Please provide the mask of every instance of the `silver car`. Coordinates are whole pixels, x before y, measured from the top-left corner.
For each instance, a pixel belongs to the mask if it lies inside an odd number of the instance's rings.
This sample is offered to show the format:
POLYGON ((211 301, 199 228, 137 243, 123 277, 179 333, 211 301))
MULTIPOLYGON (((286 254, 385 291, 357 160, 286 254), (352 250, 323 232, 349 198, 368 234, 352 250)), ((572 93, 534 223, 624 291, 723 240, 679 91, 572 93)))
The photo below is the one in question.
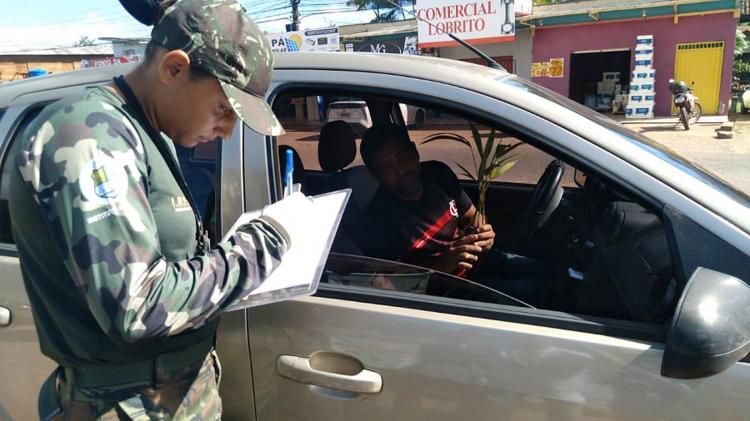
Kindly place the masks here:
MULTIPOLYGON (((373 112, 373 120, 404 123, 397 110, 400 103, 418 106, 498 130, 525 143, 524 159, 542 163, 540 182, 492 182, 487 197, 488 217, 497 231, 501 245, 565 268, 563 279, 549 279, 545 302, 534 307, 491 288, 432 270, 360 255, 352 245, 335 244, 316 295, 224 314, 217 344, 224 368, 221 389, 225 419, 258 420, 525 420, 746 419, 750 411, 750 368, 745 359, 750 346, 750 215, 750 199, 697 166, 616 123, 543 88, 505 72, 451 60, 405 56, 301 53, 278 55, 268 100, 277 110, 283 102, 301 95, 332 95, 362 98, 373 112)), ((10 229, 5 179, 14 159, 8 153, 17 134, 44 104, 131 70, 127 65, 43 77, 0 85, 0 139, 3 155, 0 182, 0 345, 0 419, 34 419, 38 388, 54 364, 41 355, 10 229)), ((342 162, 337 173, 316 170, 314 154, 303 151, 304 141, 265 137, 239 124, 231 138, 212 149, 179 150, 179 158, 191 189, 204 208, 214 238, 220 238, 243 211, 256 209, 280 198, 279 143, 296 144, 305 163, 304 188, 309 195, 323 192, 330 177, 343 175, 354 191, 350 206, 367 207, 368 195, 349 173, 362 172, 358 162, 342 162)), ((418 143, 423 157, 445 156, 450 165, 457 153, 430 155, 433 144, 418 143)), ((467 179, 461 184, 471 197, 476 195, 477 184, 467 179)))

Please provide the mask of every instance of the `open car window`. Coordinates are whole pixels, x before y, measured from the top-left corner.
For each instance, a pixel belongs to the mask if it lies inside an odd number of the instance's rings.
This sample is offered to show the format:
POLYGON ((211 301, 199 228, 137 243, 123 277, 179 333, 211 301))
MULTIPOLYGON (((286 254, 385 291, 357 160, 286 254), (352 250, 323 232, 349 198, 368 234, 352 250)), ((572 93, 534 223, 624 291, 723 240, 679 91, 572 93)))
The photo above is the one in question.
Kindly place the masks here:
POLYGON ((537 310, 568 313, 572 315, 660 325, 670 319, 680 293, 670 245, 659 210, 631 198, 626 191, 589 172, 575 184, 576 169, 542 150, 541 141, 471 117, 458 109, 369 94, 334 91, 289 90, 278 95, 272 105, 287 132, 276 139, 279 149, 292 149, 295 156, 295 182, 301 182, 304 193, 312 195, 349 187, 353 192, 335 239, 322 284, 326 288, 376 291, 380 294, 410 294, 415 297, 435 295, 466 300, 466 297, 435 294, 436 284, 449 291, 484 291, 468 301, 487 302, 487 291, 509 299, 488 298, 493 304, 510 305, 520 302, 537 310), (382 206, 384 198, 396 196, 374 170, 366 166, 361 153, 363 133, 375 127, 390 124, 404 128, 417 151, 422 183, 428 173, 448 196, 437 196, 445 212, 426 211, 421 205, 412 213, 399 205, 382 206), (495 244, 477 253, 478 259, 467 272, 443 266, 450 243, 465 235, 460 220, 470 213, 470 207, 484 210, 483 224, 472 221, 473 226, 491 225, 495 244), (444 243, 444 249, 430 249, 418 259, 409 253, 431 241, 444 243), (441 215, 458 220, 447 236, 442 226, 435 228, 441 215), (345 123, 349 130, 331 132, 326 128, 345 123), (483 183, 477 182, 477 174, 483 171, 488 175, 483 183))

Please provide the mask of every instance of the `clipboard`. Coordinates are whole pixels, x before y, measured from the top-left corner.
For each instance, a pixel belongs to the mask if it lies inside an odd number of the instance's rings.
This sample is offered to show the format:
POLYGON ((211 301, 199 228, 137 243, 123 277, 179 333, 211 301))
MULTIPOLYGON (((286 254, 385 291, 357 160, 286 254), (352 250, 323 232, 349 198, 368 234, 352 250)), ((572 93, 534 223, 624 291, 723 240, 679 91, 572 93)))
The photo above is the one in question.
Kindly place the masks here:
MULTIPOLYGON (((308 223, 304 235, 297 235, 298 239, 281 258, 281 263, 261 285, 250 293, 243 301, 228 307, 225 311, 233 311, 286 300, 296 297, 310 295, 316 292, 333 242, 351 193, 351 189, 345 189, 310 197, 313 203, 313 211, 304 215, 308 223)), ((242 214, 222 240, 227 241, 238 228, 261 215, 262 209, 242 214)))

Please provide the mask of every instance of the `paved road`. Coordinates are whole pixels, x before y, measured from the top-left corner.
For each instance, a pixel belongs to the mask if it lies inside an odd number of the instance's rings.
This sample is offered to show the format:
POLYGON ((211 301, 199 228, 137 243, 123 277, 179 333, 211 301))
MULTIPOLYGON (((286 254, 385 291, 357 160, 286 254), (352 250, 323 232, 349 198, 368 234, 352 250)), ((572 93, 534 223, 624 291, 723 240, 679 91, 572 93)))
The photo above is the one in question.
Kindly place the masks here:
MULTIPOLYGON (((750 116, 740 116, 741 120, 737 122, 735 138, 730 140, 717 139, 714 132, 721 124, 696 124, 689 131, 685 131, 675 118, 674 123, 666 122, 643 124, 626 124, 626 127, 639 132, 664 145, 693 162, 697 163, 725 180, 750 196, 750 124, 750 116)), ((460 175, 459 163, 467 168, 474 168, 471 156, 465 146, 456 142, 440 141, 424 145, 420 144, 421 139, 442 130, 410 130, 410 136, 418 145, 422 160, 439 160, 451 166, 456 173, 460 175)), ((552 157, 529 146, 524 146, 517 150, 521 153, 515 166, 498 180, 503 181, 533 184, 537 182, 547 164, 551 161, 552 157)), ((320 169, 317 158, 317 131, 290 131, 280 138, 280 143, 292 145, 300 154, 306 169, 320 169)), ((573 186, 573 170, 567 171, 563 183, 568 186, 573 186)), ((468 130, 448 130, 466 137, 472 136, 468 130)), ((362 164, 358 153, 355 164, 362 164)), ((503 142, 511 142, 516 141, 510 137, 503 142)))
POLYGON ((700 124, 692 126, 689 131, 685 131, 681 125, 671 124, 642 124, 636 125, 626 124, 626 126, 643 134, 675 151, 689 160, 702 166, 750 196, 750 116, 738 116, 735 129, 734 139, 717 139, 715 132, 721 124, 700 124))

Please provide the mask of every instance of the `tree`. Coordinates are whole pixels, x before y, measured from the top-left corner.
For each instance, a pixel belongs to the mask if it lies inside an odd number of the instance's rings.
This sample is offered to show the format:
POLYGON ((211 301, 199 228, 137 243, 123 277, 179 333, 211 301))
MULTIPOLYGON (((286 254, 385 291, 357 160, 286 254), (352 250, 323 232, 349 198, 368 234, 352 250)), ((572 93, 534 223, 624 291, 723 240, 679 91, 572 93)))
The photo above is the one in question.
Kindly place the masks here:
POLYGON ((87 35, 81 35, 78 41, 73 44, 74 47, 89 46, 90 46, 94 44, 94 39, 89 38, 87 35))
POLYGON ((736 33, 736 39, 734 51, 734 55, 737 56, 742 55, 748 47, 748 43, 745 35, 741 29, 737 28, 736 33))
POLYGON ((393 0, 393 3, 392 3, 387 0, 348 0, 346 5, 355 7, 359 10, 374 10, 375 16, 371 23, 390 22, 406 19, 406 16, 402 9, 396 7, 392 4, 396 3, 402 6, 414 6, 416 0, 393 0))

